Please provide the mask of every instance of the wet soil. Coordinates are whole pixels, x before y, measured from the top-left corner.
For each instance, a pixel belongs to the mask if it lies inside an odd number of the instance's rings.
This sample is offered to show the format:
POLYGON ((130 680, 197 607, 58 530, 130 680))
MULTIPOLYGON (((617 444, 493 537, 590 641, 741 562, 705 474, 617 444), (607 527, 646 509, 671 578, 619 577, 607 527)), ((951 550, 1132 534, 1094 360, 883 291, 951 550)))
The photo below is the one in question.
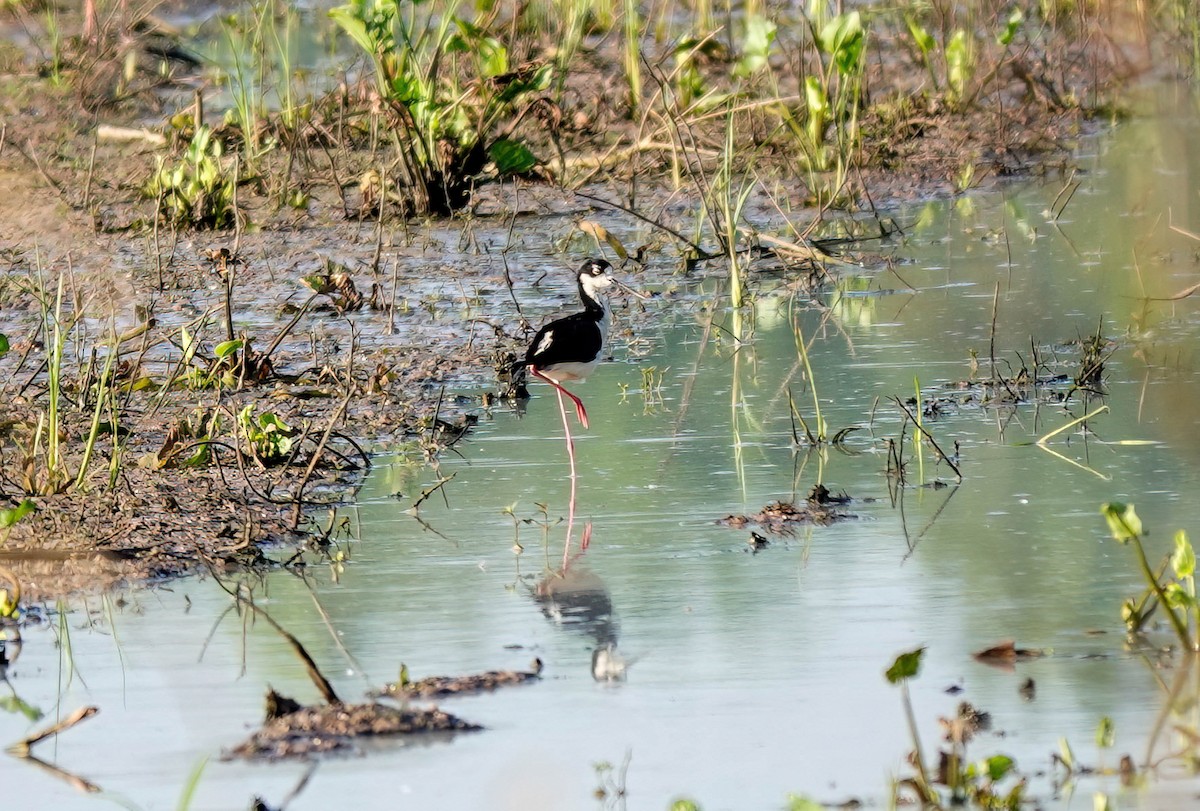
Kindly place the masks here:
MULTIPOLYGON (((185 88, 198 82, 196 70, 169 65, 165 74, 142 52, 140 77, 117 96, 104 91, 117 54, 69 40, 62 83, 47 79, 44 52, 25 43, 22 24, 9 18, 0 29, 0 285, 0 328, 13 346, 0 360, 0 509, 32 492, 39 511, 12 528, 0 550, 0 560, 21 578, 27 602, 224 566, 281 565, 303 544, 319 554, 333 524, 327 509, 350 498, 369 461, 364 451, 399 449, 418 461, 430 460, 463 433, 446 427, 493 402, 498 373, 547 313, 572 305, 569 273, 600 241, 578 229, 580 217, 614 229, 644 227, 644 222, 575 194, 575 186, 633 209, 678 231, 687 231, 699 199, 670 191, 668 154, 632 149, 645 125, 620 110, 618 43, 610 38, 593 41, 571 82, 557 125, 544 128, 542 146, 600 167, 582 177, 549 170, 544 178, 481 184, 459 217, 408 221, 365 204, 355 180, 378 156, 360 146, 319 144, 315 135, 297 155, 297 184, 308 196, 301 210, 278 205, 252 177, 239 186, 240 227, 232 231, 178 231, 154 222, 154 204, 142 191, 162 147, 148 140, 98 138, 99 125, 156 126, 191 102, 185 88), (72 482, 96 411, 93 384, 115 334, 132 335, 121 343, 116 379, 127 383, 116 415, 120 463, 110 466, 114 439, 106 435, 79 483, 48 482, 40 424, 48 405, 44 309, 52 306, 58 278, 64 279, 64 311, 77 317, 66 345, 60 439, 72 482), (185 329, 201 343, 194 366, 217 372, 217 345, 231 337, 244 338, 269 361, 245 351, 227 386, 171 386, 179 368, 185 329), (246 406, 276 415, 294 431, 292 454, 270 465, 254 455, 233 427, 246 406), (363 302, 315 295, 303 277, 332 272, 351 278, 363 302), (222 325, 227 292, 220 253, 236 261, 229 305, 234 337, 222 325), (182 464, 211 438, 203 464, 182 464), (221 431, 201 442, 196 430, 215 421, 221 431)), ((899 199, 950 193, 969 162, 976 183, 1049 171, 1068 163, 1072 139, 1104 113, 1114 90, 1148 66, 1140 46, 1066 33, 1005 63, 972 104, 956 106, 915 93, 920 78, 894 31, 878 30, 879 59, 871 63, 870 92, 895 101, 873 106, 863 122, 862 158, 843 196, 866 210, 899 199)), ((667 231, 658 231, 636 272, 639 285, 670 292, 699 275, 726 272, 722 264, 690 265, 686 247, 667 231)), ((762 119, 748 122, 760 161, 783 181, 797 167, 762 119)), ((753 194, 748 211, 785 209, 815 220, 810 191, 798 182, 789 191, 753 194)), ((646 305, 625 300, 617 312, 617 344, 646 316, 646 305)), ((697 155, 721 141, 723 128, 696 125, 697 155)), ((843 516, 823 505, 818 523, 843 516)), ((169 149, 177 151, 184 138, 168 130, 169 149)), ((79 30, 80 20, 64 15, 64 30, 79 30)))

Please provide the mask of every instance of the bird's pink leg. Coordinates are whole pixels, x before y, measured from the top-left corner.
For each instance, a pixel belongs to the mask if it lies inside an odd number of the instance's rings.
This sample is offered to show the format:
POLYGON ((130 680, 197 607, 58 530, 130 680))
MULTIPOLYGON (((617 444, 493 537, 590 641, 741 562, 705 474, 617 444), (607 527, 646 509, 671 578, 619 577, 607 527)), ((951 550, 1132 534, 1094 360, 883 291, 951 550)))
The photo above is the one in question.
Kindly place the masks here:
POLYGON ((569 428, 569 422, 562 396, 561 388, 557 393, 559 406, 564 428, 570 465, 570 495, 566 539, 564 551, 564 567, 566 566, 571 540, 575 513, 577 481, 573 440, 569 428))
POLYGON ((589 423, 586 411, 580 398, 564 388, 559 383, 548 377, 531 364, 528 369, 534 376, 553 386, 560 394, 564 394, 572 400, 576 406, 578 418, 585 429, 589 428, 589 423))

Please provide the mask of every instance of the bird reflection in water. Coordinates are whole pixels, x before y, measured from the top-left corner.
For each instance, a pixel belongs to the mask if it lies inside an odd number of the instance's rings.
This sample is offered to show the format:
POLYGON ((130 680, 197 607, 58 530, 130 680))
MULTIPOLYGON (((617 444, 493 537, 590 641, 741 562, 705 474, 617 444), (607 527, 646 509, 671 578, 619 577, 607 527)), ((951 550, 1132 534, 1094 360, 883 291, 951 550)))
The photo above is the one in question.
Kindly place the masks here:
POLYGON ((592 675, 597 681, 610 682, 623 680, 630 662, 618 649, 619 626, 609 591, 603 580, 592 571, 580 564, 591 543, 592 524, 588 523, 582 529, 579 552, 570 556, 571 538, 569 534, 562 569, 549 571, 536 583, 532 593, 544 616, 560 628, 589 638, 593 644, 592 675))

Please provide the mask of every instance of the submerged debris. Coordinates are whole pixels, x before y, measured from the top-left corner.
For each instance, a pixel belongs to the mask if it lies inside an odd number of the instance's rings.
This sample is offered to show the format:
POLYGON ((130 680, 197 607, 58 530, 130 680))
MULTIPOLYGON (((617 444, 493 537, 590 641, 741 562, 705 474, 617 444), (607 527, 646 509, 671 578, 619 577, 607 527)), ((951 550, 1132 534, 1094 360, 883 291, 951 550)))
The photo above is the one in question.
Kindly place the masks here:
POLYGON ((991 647, 975 652, 973 657, 982 663, 1005 668, 1009 667, 1016 662, 1039 658, 1046 655, 1046 651, 1038 649, 1028 649, 1018 648, 1013 640, 1005 640, 991 647))
POLYGON ((773 534, 790 534, 794 524, 808 524, 825 525, 857 516, 837 510, 834 505, 846 504, 852 499, 844 493, 835 496, 820 483, 812 488, 804 505, 799 507, 789 502, 778 501, 768 504, 758 513, 751 515, 728 515, 717 522, 733 528, 743 528, 750 524, 757 524, 773 534))
POLYGON ((521 684, 540 679, 544 664, 540 658, 534 658, 529 671, 496 670, 462 676, 432 676, 415 682, 409 681, 407 666, 402 664, 399 682, 387 684, 382 690, 371 693, 375 696, 388 696, 406 699, 417 698, 432 698, 471 694, 494 690, 504 686, 521 684))
POLYGON ((356 739, 365 736, 389 736, 441 732, 474 731, 482 728, 436 708, 422 709, 401 709, 376 703, 346 705, 335 704, 313 707, 304 707, 272 690, 268 694, 268 720, 251 737, 225 754, 224 758, 264 759, 305 758, 320 754, 353 750, 356 739), (300 708, 284 712, 294 706, 300 708))

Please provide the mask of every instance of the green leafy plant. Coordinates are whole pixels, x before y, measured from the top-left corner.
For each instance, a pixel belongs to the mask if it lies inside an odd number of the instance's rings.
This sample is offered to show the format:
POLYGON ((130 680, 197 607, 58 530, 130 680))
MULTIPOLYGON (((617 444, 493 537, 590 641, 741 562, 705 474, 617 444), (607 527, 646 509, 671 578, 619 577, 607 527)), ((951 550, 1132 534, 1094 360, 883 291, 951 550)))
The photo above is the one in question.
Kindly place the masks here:
POLYGON ((920 58, 921 63, 927 68, 935 91, 939 89, 939 84, 932 57, 937 45, 935 38, 912 14, 905 14, 904 19, 920 58))
POLYGON ((917 772, 910 778, 900 781, 894 801, 898 806, 903 801, 898 792, 901 787, 910 788, 916 795, 916 800, 926 809, 943 809, 967 806, 985 809, 1003 809, 1015 811, 1023 806, 1025 782, 1019 779, 1009 788, 1003 789, 997 784, 1017 775, 1015 761, 1007 755, 997 754, 978 761, 969 761, 965 747, 987 718, 965 702, 960 707, 956 718, 943 721, 948 746, 939 752, 939 767, 935 773, 926 768, 907 684, 919 675, 925 648, 922 647, 899 655, 884 673, 890 684, 899 686, 913 744, 912 762, 917 772))
POLYGON ((295 431, 272 411, 257 415, 253 414, 254 404, 248 404, 238 414, 238 427, 245 441, 244 450, 265 466, 282 463, 288 459, 292 451, 295 431))
POLYGON ((160 212, 170 223, 181 226, 199 228, 225 228, 234 224, 236 213, 235 205, 236 177, 222 162, 223 146, 208 126, 199 126, 179 162, 170 165, 162 156, 157 159, 157 166, 145 189, 145 194, 159 201, 160 212))
POLYGON ((7 539, 12 527, 24 518, 36 511, 36 504, 30 498, 26 498, 13 507, 0 509, 0 547, 7 539))
POLYGON ((1131 504, 1112 502, 1102 505, 1101 510, 1113 538, 1120 544, 1133 546, 1139 566, 1149 590, 1138 599, 1127 599, 1123 607, 1122 615, 1131 633, 1139 633, 1156 609, 1162 607, 1182 647, 1189 651, 1200 651, 1200 604, 1197 600, 1195 583, 1196 555, 1186 533, 1181 529, 1174 537, 1174 550, 1167 563, 1156 572, 1149 563, 1142 540, 1144 533, 1142 521, 1131 504), (1168 565, 1172 576, 1167 575, 1168 565))
POLYGON ((371 59, 380 96, 392 115, 391 135, 398 160, 406 214, 450 213, 468 204, 472 179, 492 160, 498 175, 530 171, 536 163, 530 151, 511 134, 524 115, 530 95, 549 86, 553 66, 547 63, 512 66, 507 47, 483 28, 456 15, 456 4, 436 8, 430 3, 402 3, 397 0, 355 0, 331 10, 329 15, 371 59))
POLYGON ((818 204, 822 205, 832 201, 843 187, 852 162, 852 156, 860 141, 858 118, 863 92, 867 31, 859 12, 854 11, 829 18, 816 32, 815 40, 824 66, 819 74, 806 76, 803 85, 806 109, 803 127, 789 126, 797 135, 810 172, 809 184, 818 204), (822 179, 816 174, 830 171, 834 172, 832 178, 822 179), (831 123, 834 140, 831 145, 827 139, 831 123))
POLYGON ((777 35, 777 24, 762 14, 748 14, 744 22, 744 37, 741 48, 741 57, 734 67, 734 75, 739 78, 746 78, 767 68, 769 56, 777 35))
POLYGON ((945 53, 947 85, 951 101, 961 101, 966 95, 968 84, 974 73, 975 67, 975 51, 966 31, 960 29, 955 31, 946 45, 945 53))

